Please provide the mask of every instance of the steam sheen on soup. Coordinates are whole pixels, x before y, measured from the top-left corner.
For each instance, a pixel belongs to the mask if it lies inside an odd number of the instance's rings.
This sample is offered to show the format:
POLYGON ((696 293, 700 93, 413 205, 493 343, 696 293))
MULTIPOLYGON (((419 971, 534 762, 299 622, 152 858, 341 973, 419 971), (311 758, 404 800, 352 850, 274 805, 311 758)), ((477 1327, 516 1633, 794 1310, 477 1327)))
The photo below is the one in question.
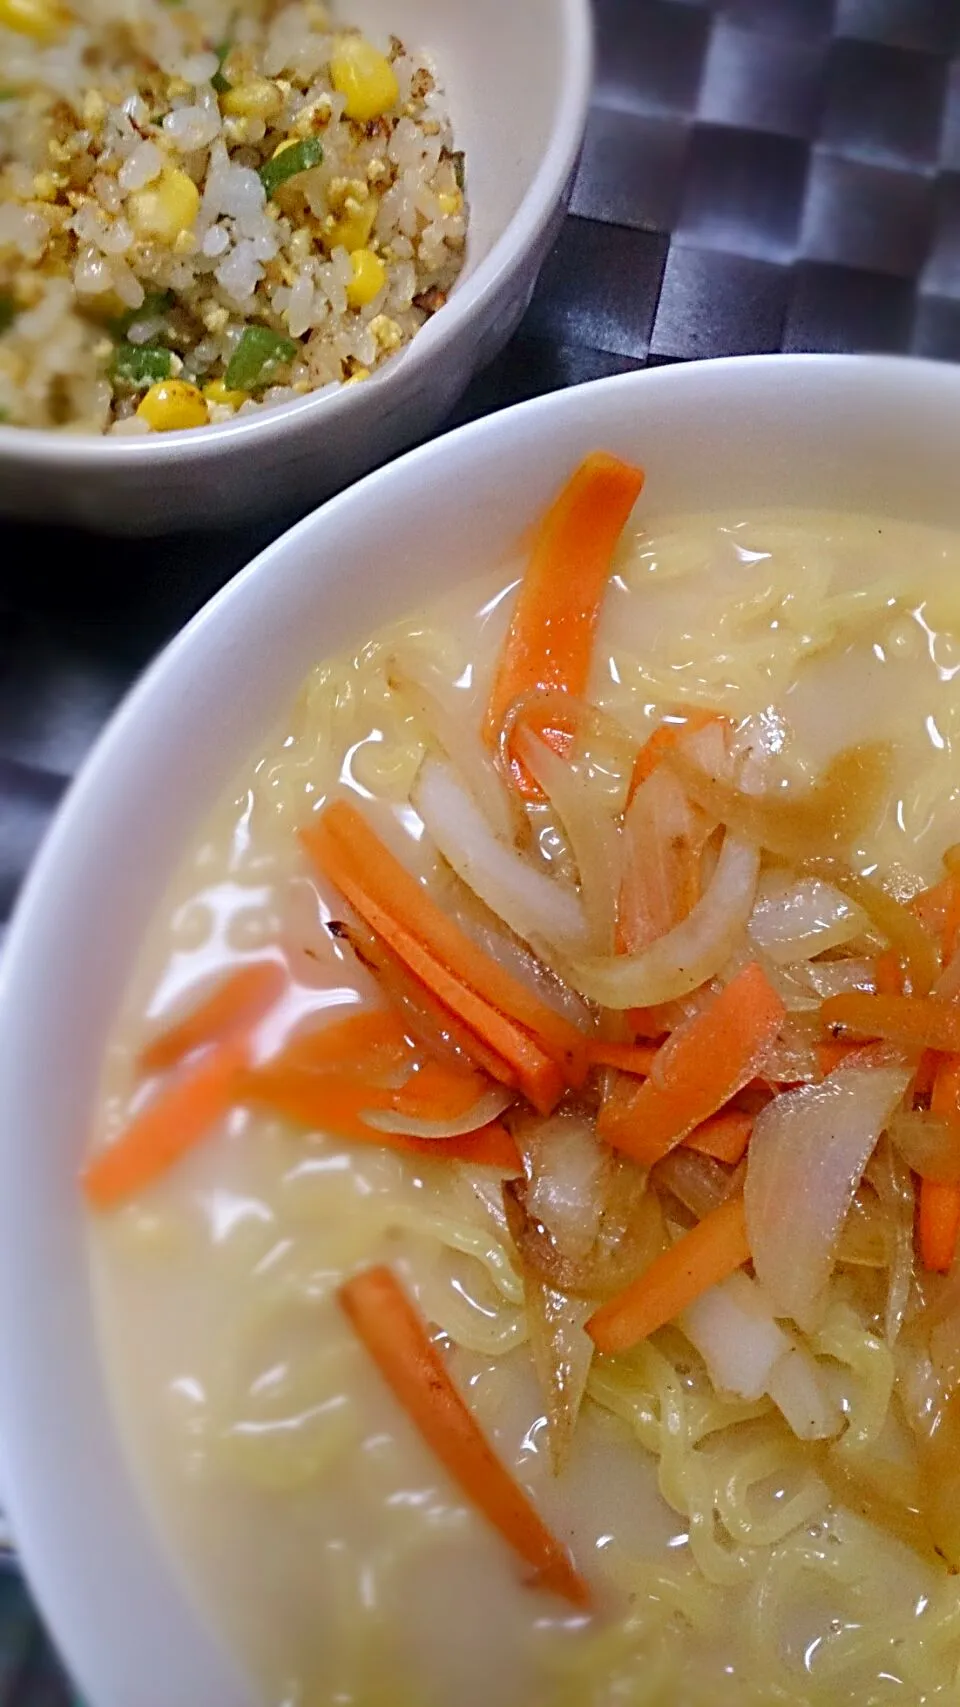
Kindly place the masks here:
MULTIPOLYGON (((951 849, 960 839, 960 543, 954 536, 877 517, 772 511, 645 520, 641 502, 609 561, 585 685, 562 677, 590 633, 589 599, 567 624, 532 602, 548 672, 490 729, 524 565, 451 594, 314 670, 278 728, 207 819, 158 914, 109 1049, 88 1189, 101 1335, 121 1429, 153 1513, 196 1598, 273 1707, 619 1707, 623 1704, 917 1703, 952 1699, 960 1664, 959 1289, 950 1271, 960 1215, 959 882, 951 849), (469 1410, 587 1587, 583 1605, 543 1587, 442 1461, 343 1308, 342 1286, 384 1264, 413 1304, 469 1410), (345 801, 469 943, 583 1042, 577 1073, 527 1024, 515 1058, 434 989, 356 896, 345 898, 312 831, 336 824, 346 880, 374 888, 374 858, 330 804, 345 801), (229 1068, 199 1129, 177 1125, 182 1153, 122 1176, 98 1203, 95 1172, 116 1139, 226 1052, 229 1068), (264 964, 246 1006, 203 1007, 242 967, 264 964)), ((557 511, 540 534, 540 564, 570 545, 557 511)), ((399 921, 418 940, 416 908, 399 921)))

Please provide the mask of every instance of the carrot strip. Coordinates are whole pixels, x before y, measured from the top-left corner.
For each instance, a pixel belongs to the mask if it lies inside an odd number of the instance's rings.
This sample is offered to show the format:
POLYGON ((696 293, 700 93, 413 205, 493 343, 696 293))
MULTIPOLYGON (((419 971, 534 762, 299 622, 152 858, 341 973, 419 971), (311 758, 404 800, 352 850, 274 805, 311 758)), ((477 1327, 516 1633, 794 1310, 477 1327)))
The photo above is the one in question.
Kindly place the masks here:
POLYGON ((279 997, 287 981, 287 974, 276 961, 258 961, 238 968, 181 1020, 163 1031, 144 1047, 139 1058, 139 1067, 148 1072, 164 1070, 173 1066, 196 1049, 247 1032, 256 1024, 279 997))
POLYGON ((720 1205, 656 1259, 646 1271, 623 1292, 599 1308, 587 1323, 587 1330, 600 1352, 610 1355, 624 1352, 674 1319, 700 1295, 744 1265, 750 1257, 743 1200, 739 1198, 720 1205))
POLYGON ((838 1028, 864 1037, 881 1038, 903 1045, 934 1049, 949 1053, 960 1053, 960 1006, 932 997, 872 994, 868 992, 849 991, 824 1000, 820 1010, 822 1022, 830 1031, 838 1028))
POLYGON ((827 1077, 852 1056, 860 1052, 863 1045, 831 1039, 814 1043, 814 1051, 820 1072, 823 1077, 827 1077))
POLYGON ((943 960, 945 964, 952 958, 960 942, 960 872, 951 870, 938 884, 916 895, 910 904, 912 910, 921 923, 939 939, 943 960))
POLYGON ((505 1059, 533 1104, 547 1113, 560 1097, 564 1082, 582 1084, 587 1069, 585 1043, 581 1034, 482 950, 443 912, 388 850, 356 809, 341 800, 328 807, 314 827, 301 835, 308 852, 365 921, 417 977, 498 1054, 505 1059))
POLYGON ((652 733, 638 753, 632 777, 628 799, 630 805, 641 784, 650 777, 666 755, 673 749, 680 738, 689 733, 695 733, 715 722, 725 721, 721 714, 697 708, 687 708, 682 713, 682 723, 677 716, 672 721, 663 723, 652 733))
MULTIPOLYGON (((644 484, 644 472, 600 451, 587 457, 542 519, 507 636, 484 721, 484 740, 496 754, 508 716, 516 702, 535 692, 559 691, 582 697, 587 687, 595 635, 614 551, 644 484)), ((512 758, 511 767, 516 785, 526 795, 539 797, 539 790, 520 761, 512 758)), ((550 729, 542 736, 556 751, 564 752, 569 745, 570 730, 550 729)))
POLYGON ((285 1065, 316 1071, 329 1067, 337 1068, 353 1065, 363 1071, 368 1071, 372 1062, 379 1058, 382 1064, 393 1062, 401 1064, 413 1056, 401 1016, 389 1010, 378 1008, 352 1012, 344 1019, 295 1034, 271 1064, 280 1061, 285 1065))
MULTIPOLYGON (((924 1178, 919 1181, 918 1240, 921 1261, 927 1270, 946 1273, 952 1267, 960 1233, 960 1184, 953 1182, 940 1182, 924 1178)), ((949 1056, 936 1063, 931 1092, 931 1112, 951 1126, 960 1145, 960 1056, 949 1056)))
POLYGON ((875 963, 875 989, 877 994, 886 995, 900 995, 904 992, 903 969, 899 956, 892 950, 887 950, 877 956, 875 963))
POLYGON ((736 1165, 741 1161, 747 1150, 755 1121, 755 1115, 739 1110, 728 1110, 711 1117, 695 1128, 683 1141, 686 1147, 729 1165, 736 1165))
MULTIPOLYGON (((362 1115, 371 1111, 398 1111, 398 1092, 367 1084, 354 1074, 314 1073, 270 1064, 242 1076, 237 1089, 241 1100, 266 1108, 299 1125, 354 1142, 360 1142, 434 1160, 461 1161, 498 1168, 505 1173, 520 1175, 524 1167, 513 1138, 498 1120, 472 1133, 448 1139, 424 1139, 405 1134, 386 1133, 367 1124, 362 1115)), ((406 1108, 403 1112, 425 1117, 423 1111, 406 1108)))
POLYGON ((605 1042, 599 1039, 590 1039, 587 1044, 588 1059, 591 1066, 612 1068, 643 1077, 648 1077, 658 1052, 657 1046, 650 1044, 605 1042))
POLYGON ((408 968, 381 942, 364 929, 339 925, 336 932, 342 941, 344 936, 360 962, 376 977, 382 995, 397 1007, 410 1034, 433 1055, 443 1054, 456 1058, 461 1057, 496 1081, 512 1089, 517 1087, 517 1076, 504 1060, 488 1047, 443 1005, 428 987, 413 977, 408 968))
POLYGON ((960 1231, 960 1185, 923 1178, 919 1183, 918 1238, 921 1262, 928 1271, 946 1273, 952 1267, 960 1231))
POLYGON ((582 1608, 590 1604, 589 1590, 559 1540, 551 1534, 525 1494, 497 1456, 459 1394, 419 1312, 388 1268, 381 1266, 361 1273, 341 1287, 338 1299, 353 1328, 398 1401, 437 1458, 473 1504, 533 1572, 534 1583, 582 1608))
POLYGON ((749 964, 695 1016, 672 1035, 657 1054, 650 1077, 638 1086, 627 1086, 622 1078, 601 1110, 596 1130, 602 1139, 650 1167, 723 1106, 756 1075, 785 1018, 785 1007, 757 963, 749 964))
POLYGON ((237 1086, 245 1061, 245 1050, 236 1042, 227 1042, 206 1053, 165 1087, 130 1124, 117 1140, 93 1157, 82 1173, 82 1186, 89 1201, 98 1209, 108 1209, 140 1192, 167 1171, 223 1117, 237 1098, 237 1086))

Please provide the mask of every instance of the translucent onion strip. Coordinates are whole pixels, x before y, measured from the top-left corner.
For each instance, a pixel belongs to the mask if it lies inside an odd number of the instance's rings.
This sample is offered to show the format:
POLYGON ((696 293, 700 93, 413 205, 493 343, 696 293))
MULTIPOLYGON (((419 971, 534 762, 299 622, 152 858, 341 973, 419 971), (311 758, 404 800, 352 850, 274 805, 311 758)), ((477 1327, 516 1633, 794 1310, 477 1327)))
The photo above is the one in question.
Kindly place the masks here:
POLYGON ((620 838, 616 824, 581 772, 527 730, 519 730, 513 743, 526 768, 556 810, 578 870, 583 908, 588 922, 592 945, 598 952, 613 950, 621 872, 620 838))
POLYGON ((511 841, 517 822, 510 793, 484 747, 473 718, 460 713, 451 703, 449 694, 440 697, 440 691, 413 673, 405 660, 394 657, 387 662, 387 680, 391 691, 398 695, 418 725, 436 747, 454 761, 495 834, 511 841))
POLYGON ((822 1297, 832 1269, 841 1230, 857 1187, 878 1140, 900 1102, 910 1080, 909 1069, 897 1066, 850 1065, 839 1069, 818 1085, 805 1085, 774 1100, 758 1115, 750 1144, 745 1191, 748 1235, 756 1273, 778 1315, 789 1316, 804 1330, 815 1327, 822 1297))
POLYGON ((688 995, 722 970, 738 946, 754 904, 760 865, 758 850, 727 834, 709 888, 684 921, 646 949, 634 955, 573 959, 566 964, 566 977, 584 997, 615 1010, 651 1006, 688 995))
POLYGON ((479 805, 451 766, 429 758, 420 770, 411 800, 434 844, 457 875, 505 924, 526 942, 574 951, 586 943, 588 932, 583 908, 578 897, 559 881, 532 866, 493 830, 479 805))
POLYGON ((779 872, 766 872, 762 878, 748 929, 753 943, 778 965, 808 959, 827 950, 840 947, 863 933, 867 921, 863 912, 835 887, 817 878, 809 877, 798 880, 779 872))
POLYGON ((879 743, 852 748, 836 757, 820 781, 810 787, 760 795, 746 792, 705 771, 678 748, 666 755, 666 761, 674 768, 694 802, 744 838, 788 859, 800 860, 823 852, 824 848, 841 850, 876 815, 887 773, 887 749, 879 743))
POLYGON ((494 1087, 478 1099, 474 1105, 460 1116, 432 1121, 389 1110, 365 1110, 362 1117, 366 1124, 382 1132, 428 1140, 439 1140, 463 1136, 480 1130, 499 1117, 514 1100, 514 1094, 502 1087, 494 1087))

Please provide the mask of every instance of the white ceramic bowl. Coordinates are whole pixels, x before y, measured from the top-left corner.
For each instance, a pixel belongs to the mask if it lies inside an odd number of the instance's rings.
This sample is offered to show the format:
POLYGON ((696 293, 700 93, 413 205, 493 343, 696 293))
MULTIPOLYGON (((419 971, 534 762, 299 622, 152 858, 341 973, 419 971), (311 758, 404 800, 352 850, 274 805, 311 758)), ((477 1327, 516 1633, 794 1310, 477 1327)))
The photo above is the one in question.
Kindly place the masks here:
POLYGON ((656 370, 554 395, 467 428, 378 473, 299 525, 227 587, 157 662, 116 717, 68 799, 34 869, 9 937, 0 972, 0 1431, 5 1497, 39 1603, 92 1707, 242 1707, 248 1698, 215 1640, 199 1625, 138 1497, 117 1438, 99 1361, 88 1281, 84 1214, 76 1183, 106 1038, 153 910, 202 815, 283 708, 315 660, 507 555, 578 459, 599 445, 646 464, 645 515, 676 509, 785 504, 870 510, 960 528, 956 449, 960 439, 960 369, 883 358, 759 357, 656 370))
POLYGON ((76 522, 114 533, 143 533, 236 524, 264 512, 292 515, 315 504, 437 429, 479 369, 498 355, 519 323, 563 217, 582 140, 592 78, 590 0, 341 0, 341 14, 379 36, 392 32, 434 55, 445 82, 458 143, 466 152, 471 217, 467 263, 450 301, 401 354, 364 383, 200 430, 138 439, 73 436, 0 426, 0 513, 51 521, 76 522))

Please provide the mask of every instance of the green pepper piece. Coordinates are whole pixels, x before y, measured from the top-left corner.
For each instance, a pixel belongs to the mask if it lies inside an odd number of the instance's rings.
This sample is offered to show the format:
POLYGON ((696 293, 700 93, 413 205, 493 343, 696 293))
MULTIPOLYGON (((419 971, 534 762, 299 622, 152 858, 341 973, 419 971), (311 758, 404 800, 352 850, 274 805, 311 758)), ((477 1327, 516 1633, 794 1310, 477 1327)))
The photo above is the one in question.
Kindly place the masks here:
POLYGON ((156 345, 134 345, 130 343, 123 343, 117 348, 111 368, 111 377, 134 387, 148 386, 170 377, 173 369, 173 357, 171 351, 156 345))
POLYGON ((16 317, 17 309, 13 298, 5 294, 0 294, 0 333, 6 332, 16 317))
POLYGON ((166 311, 171 305, 173 300, 172 293, 168 291, 146 292, 143 302, 139 308, 127 310, 122 314, 109 322, 109 329, 113 335, 119 338, 125 337, 131 325, 140 320, 154 317, 166 311))
POLYGON ((215 46, 214 50, 218 60, 218 69, 211 79, 211 86, 219 96, 225 93, 232 87, 223 72, 222 67, 233 45, 232 41, 226 40, 215 46))
POLYGON ((4 86, 0 88, 0 102, 5 102, 17 99, 20 92, 17 88, 11 86, 4 86))
POLYGON ((451 156, 453 161, 456 181, 461 192, 465 190, 466 178, 465 159, 465 155, 463 151, 452 151, 451 156))
POLYGON ((294 341, 262 325, 249 325, 244 330, 234 349, 225 373, 225 384, 228 389, 248 391, 264 386, 272 380, 277 369, 290 363, 298 348, 294 341))
POLYGON ((322 163, 324 152, 319 138, 311 137, 293 143, 265 162, 259 169, 259 175, 268 197, 274 194, 277 188, 291 178, 315 167, 322 163))

